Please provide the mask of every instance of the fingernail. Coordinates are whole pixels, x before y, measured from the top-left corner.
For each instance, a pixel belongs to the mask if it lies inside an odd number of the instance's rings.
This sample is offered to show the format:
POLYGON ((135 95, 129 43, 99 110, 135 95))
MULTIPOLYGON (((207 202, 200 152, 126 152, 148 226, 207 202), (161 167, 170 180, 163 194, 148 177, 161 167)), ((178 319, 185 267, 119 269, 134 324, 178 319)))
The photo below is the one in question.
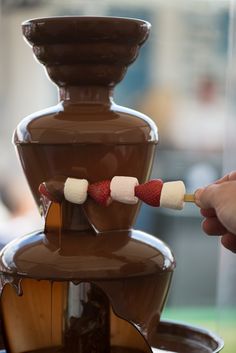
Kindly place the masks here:
POLYGON ((195 202, 197 206, 201 207, 201 205, 200 198, 202 193, 204 189, 205 188, 200 188, 196 190, 194 194, 195 198, 195 202))

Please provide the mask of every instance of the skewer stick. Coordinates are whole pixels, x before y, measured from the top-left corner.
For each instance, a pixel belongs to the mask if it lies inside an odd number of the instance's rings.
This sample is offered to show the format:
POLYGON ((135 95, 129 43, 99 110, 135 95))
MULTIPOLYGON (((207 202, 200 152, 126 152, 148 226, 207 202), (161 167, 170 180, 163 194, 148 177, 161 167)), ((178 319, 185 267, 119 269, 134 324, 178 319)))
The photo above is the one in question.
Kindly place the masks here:
POLYGON ((185 194, 184 197, 184 201, 186 202, 190 202, 195 203, 195 195, 193 194, 185 194))

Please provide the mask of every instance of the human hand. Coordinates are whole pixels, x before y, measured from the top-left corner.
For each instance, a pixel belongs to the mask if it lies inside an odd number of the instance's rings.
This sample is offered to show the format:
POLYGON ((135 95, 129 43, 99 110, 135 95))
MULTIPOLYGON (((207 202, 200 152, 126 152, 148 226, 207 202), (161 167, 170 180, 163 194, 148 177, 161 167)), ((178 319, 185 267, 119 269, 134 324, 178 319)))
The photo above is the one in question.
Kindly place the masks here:
POLYGON ((195 202, 201 209, 201 213, 205 218, 202 223, 202 227, 205 233, 209 235, 222 235, 221 241, 222 245, 236 254, 236 171, 234 171, 215 182, 204 188, 198 189, 195 193, 195 202))

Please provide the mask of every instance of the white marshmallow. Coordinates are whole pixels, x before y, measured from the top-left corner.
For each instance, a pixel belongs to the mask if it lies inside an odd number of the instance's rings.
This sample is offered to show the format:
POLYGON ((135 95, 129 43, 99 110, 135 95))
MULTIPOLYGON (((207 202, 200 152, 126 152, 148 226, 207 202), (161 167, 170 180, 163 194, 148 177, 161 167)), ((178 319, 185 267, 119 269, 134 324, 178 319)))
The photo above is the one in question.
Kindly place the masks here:
POLYGON ((160 203, 160 207, 162 207, 181 210, 184 206, 184 196, 186 192, 185 186, 183 182, 184 181, 171 181, 173 182, 168 182, 164 183, 161 192, 160 203))
POLYGON ((110 186, 111 193, 111 197, 112 199, 123 203, 130 204, 135 204, 138 202, 138 198, 135 195, 135 188, 139 183, 137 179, 138 178, 132 177, 120 176, 116 176, 112 178, 110 186))
POLYGON ((67 178, 64 185, 64 195, 66 200, 72 203, 79 204, 83 204, 86 200, 87 199, 88 181, 85 179, 84 179, 67 178))

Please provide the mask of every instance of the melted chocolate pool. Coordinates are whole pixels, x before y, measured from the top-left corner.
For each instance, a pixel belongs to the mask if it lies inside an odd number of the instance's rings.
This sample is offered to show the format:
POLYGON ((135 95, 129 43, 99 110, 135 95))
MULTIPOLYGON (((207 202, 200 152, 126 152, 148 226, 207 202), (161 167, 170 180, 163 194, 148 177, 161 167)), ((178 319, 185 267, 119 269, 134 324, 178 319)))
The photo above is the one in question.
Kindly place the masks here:
MULTIPOLYGON (((142 350, 130 348, 128 347, 111 346, 109 352, 112 353, 144 353, 142 350)), ((52 347, 54 348, 38 350, 25 352, 23 353, 68 353, 72 351, 63 350, 65 349, 58 347, 57 347, 52 347)), ((93 353, 97 352, 94 350, 89 351, 92 353, 93 353)), ((80 352, 79 350, 75 352, 80 352)))

